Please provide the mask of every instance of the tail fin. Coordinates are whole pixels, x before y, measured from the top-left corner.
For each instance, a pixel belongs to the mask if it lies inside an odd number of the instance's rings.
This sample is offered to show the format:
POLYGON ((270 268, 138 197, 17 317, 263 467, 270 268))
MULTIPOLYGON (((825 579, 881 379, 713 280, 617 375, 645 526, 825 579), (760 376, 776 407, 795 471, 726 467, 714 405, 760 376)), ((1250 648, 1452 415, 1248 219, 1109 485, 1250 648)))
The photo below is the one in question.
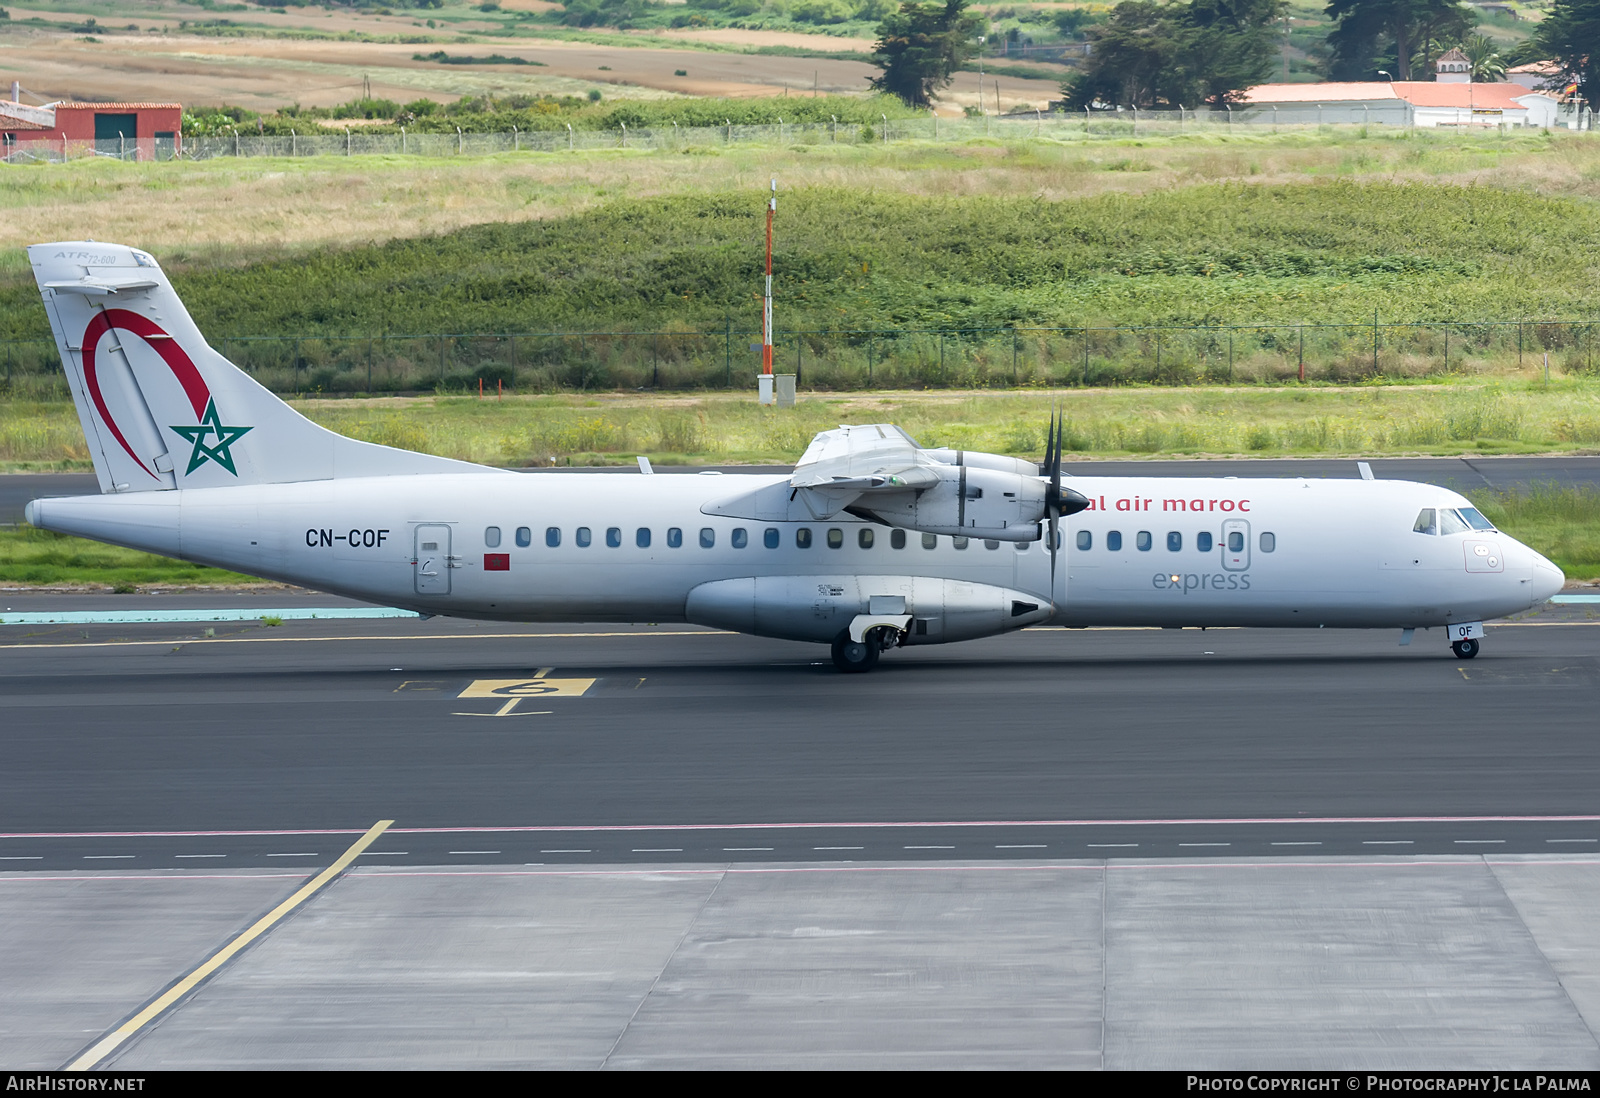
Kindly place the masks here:
POLYGON ((311 423, 207 345, 159 265, 145 251, 92 241, 33 245, 28 251, 103 492, 127 492, 445 472, 498 472, 487 467, 351 440, 311 423))

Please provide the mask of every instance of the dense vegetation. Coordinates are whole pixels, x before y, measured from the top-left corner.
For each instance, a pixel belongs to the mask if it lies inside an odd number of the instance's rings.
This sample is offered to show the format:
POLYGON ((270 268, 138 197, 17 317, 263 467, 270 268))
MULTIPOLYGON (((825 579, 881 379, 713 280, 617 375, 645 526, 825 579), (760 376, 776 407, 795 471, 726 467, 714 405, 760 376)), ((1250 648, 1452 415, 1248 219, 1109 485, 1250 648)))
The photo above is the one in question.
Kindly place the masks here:
MULTIPOLYGON (((1062 324, 1369 321, 1377 308, 1387 320, 1476 320, 1590 315, 1595 305, 1600 228, 1587 202, 1482 188, 1337 182, 1319 185, 1207 185, 1135 196, 1113 194, 1060 203, 1005 196, 932 197, 818 188, 781 195, 775 265, 783 328, 994 327, 1062 324)), ((407 239, 215 270, 189 268, 174 278, 201 327, 215 337, 244 335, 663 329, 721 331, 726 316, 746 317, 759 295, 764 220, 762 196, 717 194, 620 201, 560 220, 474 226, 449 235, 407 239)), ((0 336, 49 336, 25 269, 0 286, 0 336)))
POLYGON ((412 133, 510 133, 514 128, 523 131, 614 130, 625 124, 631 129, 672 126, 769 125, 800 122, 866 124, 877 122, 881 113, 897 119, 914 113, 893 95, 741 99, 695 98, 608 101, 597 91, 590 96, 523 95, 467 97, 445 104, 424 97, 406 103, 370 97, 326 108, 291 107, 266 115, 233 106, 193 108, 185 112, 184 132, 189 135, 265 134, 270 136, 344 134, 344 120, 386 120, 386 125, 363 125, 362 133, 397 133, 402 126, 412 133))

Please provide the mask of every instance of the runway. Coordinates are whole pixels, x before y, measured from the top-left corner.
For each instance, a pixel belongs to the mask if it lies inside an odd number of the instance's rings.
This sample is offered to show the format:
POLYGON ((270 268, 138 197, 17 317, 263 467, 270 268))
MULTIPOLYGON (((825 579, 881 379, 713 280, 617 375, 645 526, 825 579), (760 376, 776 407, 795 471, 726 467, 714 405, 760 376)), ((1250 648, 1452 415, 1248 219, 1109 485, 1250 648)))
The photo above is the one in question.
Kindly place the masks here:
POLYGON ((1493 626, 1477 661, 1455 660, 1442 638, 1422 631, 1408 649, 1390 632, 1040 629, 972 644, 892 652, 873 675, 838 676, 823 649, 684 627, 515 626, 417 620, 257 623, 166 625, 5 627, 0 636, 0 690, 6 698, 7 733, 0 745, 0 856, 14 869, 288 866, 323 862, 377 818, 397 821, 372 856, 398 865, 1059 857, 1592 852, 1600 843, 1600 760, 1593 748, 1592 694, 1600 680, 1600 621, 1591 607, 1566 605, 1493 626))

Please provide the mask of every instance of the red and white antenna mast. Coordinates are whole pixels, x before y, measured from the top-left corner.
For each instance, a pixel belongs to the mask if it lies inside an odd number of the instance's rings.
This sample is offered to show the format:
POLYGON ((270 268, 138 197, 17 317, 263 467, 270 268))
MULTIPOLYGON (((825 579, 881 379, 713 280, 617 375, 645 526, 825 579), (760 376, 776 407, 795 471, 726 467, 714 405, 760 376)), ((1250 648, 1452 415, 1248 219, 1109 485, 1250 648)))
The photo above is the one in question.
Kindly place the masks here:
POLYGON ((770 377, 773 373, 773 316, 772 293, 772 262, 773 224, 776 207, 776 178, 771 180, 771 195, 767 206, 766 227, 766 253, 762 360, 762 374, 770 377))

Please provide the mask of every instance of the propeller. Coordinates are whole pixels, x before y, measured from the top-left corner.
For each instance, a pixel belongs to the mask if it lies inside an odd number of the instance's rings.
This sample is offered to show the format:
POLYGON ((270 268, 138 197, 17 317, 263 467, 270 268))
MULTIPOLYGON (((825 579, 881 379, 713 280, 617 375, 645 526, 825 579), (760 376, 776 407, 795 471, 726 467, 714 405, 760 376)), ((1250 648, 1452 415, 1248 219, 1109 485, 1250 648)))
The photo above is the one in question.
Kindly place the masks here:
POLYGON ((1049 477, 1049 484, 1046 495, 1045 509, 1048 520, 1048 533, 1051 570, 1051 590, 1054 597, 1059 541, 1059 521, 1061 517, 1077 513, 1087 508, 1090 503, 1089 499, 1076 491, 1062 486, 1062 460, 1064 423, 1058 407, 1053 406, 1045 459, 1040 473, 1049 477))

